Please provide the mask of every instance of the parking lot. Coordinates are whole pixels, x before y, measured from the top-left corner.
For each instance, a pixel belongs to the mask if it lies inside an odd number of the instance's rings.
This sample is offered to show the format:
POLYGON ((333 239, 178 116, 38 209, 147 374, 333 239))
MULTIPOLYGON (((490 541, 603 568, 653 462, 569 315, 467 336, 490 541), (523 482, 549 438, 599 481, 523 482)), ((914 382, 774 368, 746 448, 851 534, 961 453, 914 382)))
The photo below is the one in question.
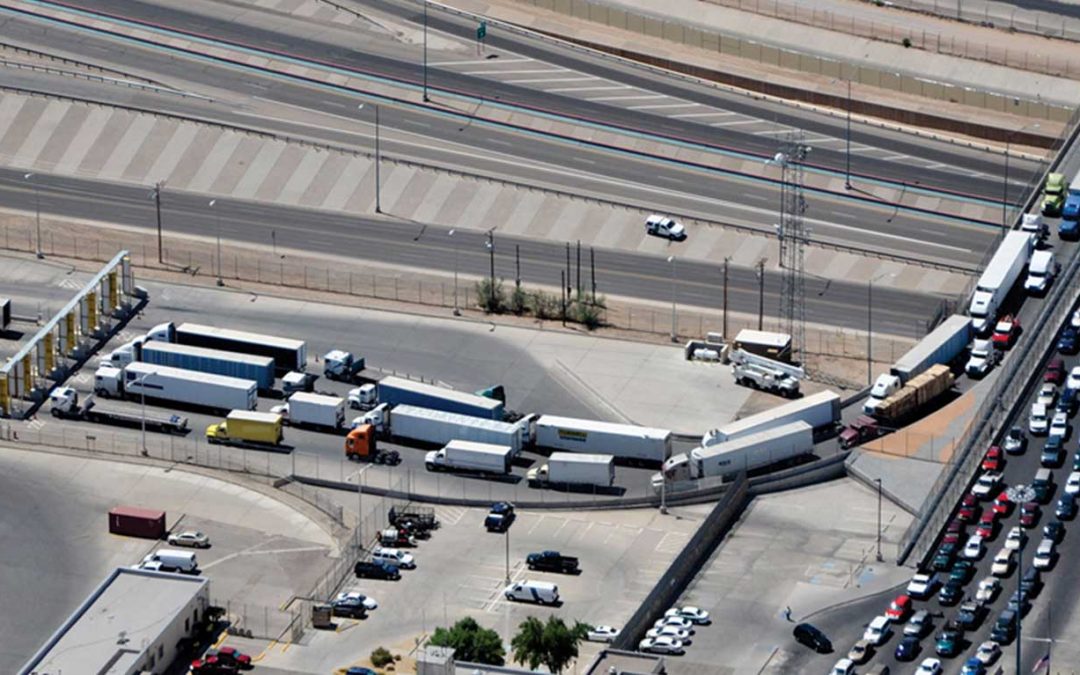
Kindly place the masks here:
MULTIPOLYGON (((362 662, 375 647, 382 646, 407 656, 418 638, 468 615, 509 640, 525 617, 555 614, 571 621, 622 626, 708 513, 708 506, 671 509, 666 517, 653 510, 555 512, 519 511, 507 537, 483 529, 485 510, 438 506, 435 512, 443 525, 415 549, 416 570, 403 570, 401 581, 352 580, 344 589, 359 591, 376 599, 380 607, 361 620, 339 618, 337 631, 318 631, 303 648, 268 650, 264 665, 324 672, 362 662), (557 606, 542 606, 508 601, 502 596, 507 570, 507 542, 509 546, 509 574, 511 581, 540 580, 557 584, 562 603, 557 606), (580 575, 564 575, 529 571, 523 562, 527 553, 549 549, 580 558, 580 575)), ((602 645, 590 643, 582 646, 581 660, 586 663, 602 645)))
POLYGON ((206 576, 210 578, 211 601, 229 607, 233 621, 259 632, 268 621, 273 629, 284 619, 274 612, 295 595, 306 593, 336 552, 332 539, 317 522, 260 489, 179 470, 0 447, 0 535, 20 545, 0 547, 0 594, 6 606, 21 608, 0 617, 0 672, 14 672, 100 582, 111 568, 136 564, 161 542, 109 534, 106 515, 113 506, 123 505, 166 510, 168 527, 200 529, 211 537, 212 548, 194 551, 206 576))

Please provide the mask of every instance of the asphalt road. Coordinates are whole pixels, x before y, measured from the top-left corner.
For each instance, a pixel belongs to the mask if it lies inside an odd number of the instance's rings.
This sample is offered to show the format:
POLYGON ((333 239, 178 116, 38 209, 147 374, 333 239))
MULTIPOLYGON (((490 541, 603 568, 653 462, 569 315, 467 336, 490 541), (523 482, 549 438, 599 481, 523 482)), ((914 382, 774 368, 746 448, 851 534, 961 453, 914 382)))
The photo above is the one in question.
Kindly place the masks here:
MULTIPOLYGON (((164 231, 213 237, 218 230, 225 240, 265 245, 272 231, 279 247, 347 255, 361 259, 452 273, 456 264, 460 272, 483 277, 488 274, 490 262, 485 233, 462 231, 450 238, 445 231, 392 219, 375 220, 330 213, 219 199, 212 215, 203 196, 166 191, 162 206, 164 231)), ((35 181, 44 213, 98 220, 154 230, 155 224, 154 206, 146 188, 40 174, 35 181)), ((601 249, 595 251, 597 293, 671 302, 673 269, 664 257, 601 249)), ((565 244, 498 235, 494 238, 496 276, 513 280, 515 272, 515 248, 519 246, 523 284, 542 283, 558 288, 561 270, 567 268, 565 244)), ((809 278, 806 283, 806 321, 857 329, 866 329, 866 285, 809 278)), ((880 333, 921 336, 941 300, 922 294, 881 287, 873 289, 873 329, 880 333)), ((675 296, 681 304, 719 309, 723 306, 722 266, 677 259, 675 267, 675 296)), ((760 284, 754 269, 730 267, 728 303, 731 311, 757 313, 760 284)), ((33 212, 37 198, 20 171, 0 170, 0 195, 7 208, 33 212)), ((782 276, 766 270, 764 284, 764 309, 770 316, 778 313, 782 276)), ((687 242, 672 245, 670 252, 677 256, 687 242)), ((583 253, 583 283, 587 278, 587 251, 583 253)))
MULTIPOLYGON (((674 137, 696 144, 737 150, 765 158, 775 155, 777 140, 728 129, 721 129, 684 119, 673 119, 437 68, 429 68, 429 86, 504 105, 519 105, 654 134, 674 137)), ((127 0, 75 0, 75 6, 192 32, 222 40, 252 45, 417 85, 424 79, 417 59, 373 53, 359 40, 356 49, 335 48, 308 38, 259 28, 222 17, 191 13, 185 9, 127 0)), ((715 104, 718 91, 667 80, 634 68, 584 58, 578 53, 511 35, 493 34, 486 39, 491 49, 504 49, 577 70, 646 88, 715 104)), ((960 176, 945 170, 917 168, 871 158, 851 156, 852 174, 901 183, 928 187, 993 200, 1002 198, 1002 184, 995 179, 960 176)), ((1002 172, 1003 158, 954 150, 943 144, 929 144, 925 140, 883 135, 867 127, 852 132, 852 142, 865 143, 904 154, 912 154, 946 164, 996 175, 1002 172)), ((812 132, 844 137, 844 122, 789 109, 769 109, 741 97, 721 93, 728 109, 779 121, 783 110, 783 123, 812 132)), ((429 15, 429 27, 462 37, 469 37, 476 28, 470 23, 433 13, 429 15)), ((845 169, 846 154, 821 147, 814 155, 810 163, 840 173, 845 169)), ((421 16, 413 5, 381 2, 378 8, 418 22, 421 16)), ((1035 164, 1013 160, 1009 172, 1023 185, 1036 173, 1035 164)), ((1019 197, 1020 186, 1011 187, 1010 201, 1019 197)))
MULTIPOLYGON (((498 127, 452 115, 438 107, 383 107, 382 126, 399 130, 396 134, 383 131, 383 149, 388 155, 455 169, 461 167, 531 185, 551 186, 577 194, 595 195, 646 209, 749 224, 772 233, 779 201, 779 186, 759 178, 694 167, 670 158, 638 155, 498 127)), ((909 257, 952 260, 961 265, 976 265, 998 234, 996 224, 937 217, 934 213, 878 201, 857 189, 837 192, 807 191, 808 209, 805 216, 815 238, 894 251, 909 257)), ((329 88, 318 89, 283 78, 182 59, 166 53, 127 46, 122 49, 100 36, 58 29, 41 34, 40 27, 24 20, 9 20, 4 30, 15 39, 79 55, 99 63, 104 52, 117 62, 137 61, 140 72, 152 72, 168 83, 192 82, 302 109, 318 110, 339 118, 343 113, 356 120, 358 94, 329 88)), ((13 75, 11 82, 29 90, 168 112, 318 140, 346 147, 372 147, 373 135, 368 128, 365 136, 319 124, 303 124, 257 115, 234 100, 213 102, 111 86, 67 78, 44 78, 30 71, 13 75)), ((906 193, 922 190, 912 184, 906 193)), ((342 124, 357 129, 352 121, 342 124)))

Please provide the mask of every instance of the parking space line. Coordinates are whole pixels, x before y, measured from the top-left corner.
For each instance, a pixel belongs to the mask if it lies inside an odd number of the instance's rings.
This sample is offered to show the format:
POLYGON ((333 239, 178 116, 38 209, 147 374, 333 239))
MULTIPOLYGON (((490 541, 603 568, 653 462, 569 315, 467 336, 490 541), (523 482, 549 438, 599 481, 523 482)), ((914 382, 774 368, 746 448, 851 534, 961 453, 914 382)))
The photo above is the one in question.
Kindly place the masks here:
POLYGON ((527 536, 532 534, 535 529, 540 525, 547 516, 542 514, 540 517, 527 532, 527 536))

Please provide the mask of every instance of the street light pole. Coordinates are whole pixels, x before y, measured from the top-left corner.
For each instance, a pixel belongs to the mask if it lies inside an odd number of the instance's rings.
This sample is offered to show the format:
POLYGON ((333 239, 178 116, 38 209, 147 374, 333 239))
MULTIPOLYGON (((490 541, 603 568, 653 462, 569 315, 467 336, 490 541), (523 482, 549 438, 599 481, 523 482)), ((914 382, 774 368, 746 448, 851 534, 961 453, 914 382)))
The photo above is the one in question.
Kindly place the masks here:
POLYGON ((846 171, 845 188, 849 190, 852 188, 851 182, 851 107, 852 103, 851 86, 851 79, 849 78, 847 82, 847 98, 846 121, 846 171))
POLYGON ((757 330, 761 331, 763 328, 763 315, 764 293, 764 267, 765 259, 760 259, 757 266, 758 268, 759 292, 758 317, 757 330))
MULTIPOLYGON (((372 104, 374 111, 375 135, 375 198, 376 200, 375 211, 378 215, 382 213, 381 204, 381 174, 380 125, 379 104, 372 104)), ((366 104, 358 104, 357 110, 363 110, 366 104)))
POLYGON ((727 340, 728 336, 728 274, 730 257, 726 257, 724 260, 723 275, 723 313, 722 334, 724 339, 727 340))
MULTIPOLYGON (((1036 495, 1034 489, 1021 483, 1008 488, 1005 493, 1014 504, 1021 504, 1034 500, 1036 495)), ((1021 673, 1022 651, 1022 627, 1023 601, 1016 613, 1016 673, 1021 673)), ((1017 591, 1018 599, 1023 599, 1022 580, 1024 574, 1023 559, 1026 538, 1022 537, 1020 541, 1017 575, 1017 591)))
POLYGON ((672 342, 677 342, 678 338, 677 323, 676 279, 676 260, 675 256, 669 256, 666 260, 670 263, 671 281, 672 315, 671 333, 670 338, 672 342))
POLYGON ((487 232, 488 239, 486 243, 489 253, 490 267, 489 290, 489 310, 493 312, 496 308, 495 303, 495 261, 494 257, 495 251, 494 244, 493 229, 487 232))
POLYGON ((1010 145, 1012 134, 1007 137, 1005 148, 1004 176, 1003 185, 1002 216, 1002 224, 1003 232, 1008 229, 1008 225, 1007 221, 1008 215, 1008 181, 1009 169, 1010 145))
POLYGON ((428 60, 427 56, 428 40, 428 4, 427 0, 423 0, 423 101, 426 102, 430 101, 428 94, 428 60))
MULTIPOLYGON (((216 209, 214 211, 216 219, 216 226, 217 233, 216 237, 217 243, 217 278, 216 285, 220 287, 224 286, 222 271, 222 255, 221 242, 220 219, 220 210, 216 209)), ((208 206, 213 209, 216 204, 217 199, 214 199, 209 202, 208 206)))
POLYGON ((158 244, 159 264, 164 264, 163 257, 163 237, 162 224, 161 201, 161 192, 164 185, 164 181, 158 181, 153 192, 153 196, 155 200, 156 218, 158 244))
POLYGON ((876 478, 875 481, 877 485, 877 526, 876 549, 876 560, 881 563, 883 559, 881 550, 882 528, 882 482, 880 478, 876 478))
POLYGON ((505 543, 505 582, 508 586, 510 582, 509 565, 509 536, 511 527, 507 526, 504 533, 505 543))
POLYGON ((40 220, 40 194, 38 186, 36 182, 32 180, 35 175, 33 172, 24 174, 24 179, 30 183, 33 189, 35 198, 36 243, 36 257, 43 260, 44 256, 42 248, 41 221, 40 220))
POLYGON ((872 291, 873 279, 869 279, 868 284, 867 307, 867 381, 868 385, 872 383, 872 291))
POLYGON ((456 234, 456 229, 450 229, 447 235, 453 240, 454 258, 454 303, 453 316, 460 316, 461 313, 459 308, 458 299, 458 245, 457 240, 454 235, 456 234))

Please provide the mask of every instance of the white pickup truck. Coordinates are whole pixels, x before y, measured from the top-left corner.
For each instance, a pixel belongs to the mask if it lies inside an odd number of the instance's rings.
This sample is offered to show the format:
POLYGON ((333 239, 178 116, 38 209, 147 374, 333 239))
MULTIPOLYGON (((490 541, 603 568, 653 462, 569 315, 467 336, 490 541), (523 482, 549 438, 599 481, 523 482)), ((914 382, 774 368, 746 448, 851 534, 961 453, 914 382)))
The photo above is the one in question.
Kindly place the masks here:
POLYGON ((646 220, 645 225, 646 233, 650 235, 662 237, 672 240, 682 240, 686 238, 687 234, 684 226, 672 218, 655 214, 649 216, 646 220))

